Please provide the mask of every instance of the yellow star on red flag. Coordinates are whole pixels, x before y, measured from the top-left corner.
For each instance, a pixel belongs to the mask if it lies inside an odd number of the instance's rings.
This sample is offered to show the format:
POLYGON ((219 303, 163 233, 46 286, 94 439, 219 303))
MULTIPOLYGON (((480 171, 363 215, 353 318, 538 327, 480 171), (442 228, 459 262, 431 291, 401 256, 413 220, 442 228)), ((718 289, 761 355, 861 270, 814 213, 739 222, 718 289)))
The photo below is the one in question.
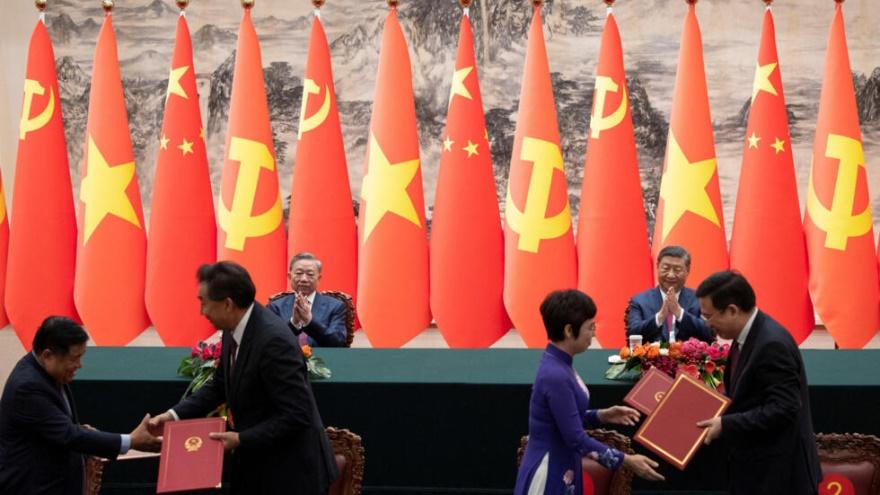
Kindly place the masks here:
POLYGON ((83 245, 87 242, 98 226, 108 214, 112 214, 140 228, 138 217, 126 191, 135 174, 135 165, 134 161, 111 166, 101 152, 90 134, 88 138, 87 174, 82 181, 80 191, 80 199, 85 204, 83 245))
POLYGON ((364 178, 362 189, 362 197, 366 202, 364 242, 368 239, 373 230, 386 213, 394 213, 420 227, 421 223, 413 202, 408 193, 407 188, 417 173, 420 160, 416 159, 397 163, 391 163, 380 146, 374 134, 370 134, 368 171, 364 178))
POLYGON ((720 225, 717 214, 706 190, 708 184, 715 172, 716 166, 716 158, 712 158, 691 162, 679 145, 671 130, 669 136, 668 166, 661 184, 660 196, 664 201, 664 213, 662 221, 662 240, 665 240, 667 236, 679 219, 688 211, 702 217, 716 225, 720 225))

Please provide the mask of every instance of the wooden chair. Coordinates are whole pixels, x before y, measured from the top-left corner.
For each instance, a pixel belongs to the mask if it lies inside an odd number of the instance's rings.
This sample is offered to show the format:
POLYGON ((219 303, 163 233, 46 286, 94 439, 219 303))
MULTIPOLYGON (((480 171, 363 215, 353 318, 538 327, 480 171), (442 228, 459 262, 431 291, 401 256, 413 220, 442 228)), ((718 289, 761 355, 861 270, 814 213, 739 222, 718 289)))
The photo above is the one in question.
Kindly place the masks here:
MULTIPOLYGON (((593 492, 597 495, 630 495, 634 473, 627 468, 621 467, 615 471, 611 471, 602 466, 592 459, 584 458, 583 462, 585 483, 588 476, 591 480, 594 488, 593 492)), ((629 438, 615 431, 600 429, 586 430, 587 434, 594 439, 627 454, 634 454, 629 438)), ((528 441, 528 436, 523 436, 517 454, 517 466, 521 463, 528 441)))
MULTIPOLYGON (((855 495, 880 495, 880 438, 874 436, 854 433, 838 434, 820 434, 816 437, 822 472, 824 478, 822 484, 833 484, 835 476, 843 476, 852 483, 855 495)), ((827 486, 828 493, 835 493, 838 486, 827 486)))
POLYGON ((320 293, 325 296, 332 297, 341 301, 347 306, 346 329, 346 342, 345 347, 351 347, 354 338, 355 310, 354 304, 351 296, 344 292, 338 291, 321 291, 320 293))
POLYGON ((325 430, 340 472, 340 476, 331 487, 328 495, 361 495, 365 460, 365 454, 361 437, 346 429, 340 429, 328 426, 325 430))
POLYGON ((108 460, 106 459, 88 455, 90 456, 85 456, 85 482, 86 486, 85 495, 98 495, 100 492, 102 484, 104 470, 108 460))

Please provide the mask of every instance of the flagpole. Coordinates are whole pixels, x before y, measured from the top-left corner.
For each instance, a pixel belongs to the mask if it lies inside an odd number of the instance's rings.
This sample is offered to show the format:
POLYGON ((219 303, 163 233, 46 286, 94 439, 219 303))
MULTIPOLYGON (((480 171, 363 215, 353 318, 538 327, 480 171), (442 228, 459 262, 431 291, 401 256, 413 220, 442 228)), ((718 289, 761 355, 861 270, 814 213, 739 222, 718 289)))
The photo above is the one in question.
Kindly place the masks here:
POLYGON ((614 12, 613 11, 613 5, 615 1, 616 0, 603 0, 603 1, 606 5, 606 17, 614 12))
POLYGON ((176 0, 176 4, 180 10, 180 16, 182 17, 186 17, 186 9, 188 6, 190 0, 176 0))
POLYGON ((105 16, 110 16, 115 4, 114 0, 102 0, 102 7, 105 12, 105 16))
POLYGON ((249 10, 254 6, 255 0, 241 0, 241 4, 242 6, 245 10, 249 10))
POLYGON ((45 26, 45 10, 47 6, 48 0, 35 0, 34 4, 36 8, 39 12, 39 19, 45 26))
POLYGON ((319 19, 321 18, 320 14, 321 10, 320 10, 323 5, 325 4, 325 0, 311 0, 311 2, 314 8, 314 13, 315 17, 319 19))
POLYGON ((463 15, 468 17, 469 19, 469 9, 473 2, 472 0, 459 0, 459 3, 463 9, 463 15))

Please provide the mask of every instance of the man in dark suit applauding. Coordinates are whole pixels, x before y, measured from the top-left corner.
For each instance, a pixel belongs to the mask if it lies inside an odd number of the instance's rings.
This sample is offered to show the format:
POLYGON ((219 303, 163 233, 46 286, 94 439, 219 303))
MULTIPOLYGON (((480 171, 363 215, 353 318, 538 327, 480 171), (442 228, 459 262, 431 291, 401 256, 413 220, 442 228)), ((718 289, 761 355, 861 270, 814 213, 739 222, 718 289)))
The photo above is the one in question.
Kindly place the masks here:
POLYGON ((79 324, 65 317, 49 317, 42 323, 33 340, 33 349, 18 362, 8 378, 0 402, 0 494, 45 494, 82 495, 84 490, 84 454, 113 459, 130 448, 157 451, 161 445, 160 440, 149 434, 147 427, 148 414, 130 434, 105 433, 78 423, 75 403, 69 386, 81 364, 81 360, 86 351, 87 334, 79 324))
POLYGON ((719 337, 733 340, 724 374, 724 384, 727 395, 732 398, 732 404, 723 416, 697 423, 708 430, 705 439, 707 444, 719 438, 726 440, 730 449, 730 493, 738 495, 780 494, 785 493, 804 495, 817 494, 821 474, 811 417, 807 382, 800 352, 790 333, 768 315, 758 310, 754 291, 744 277, 736 272, 725 271, 713 274, 701 283, 697 290, 702 316, 719 337))
POLYGON ((666 246, 659 252, 657 260, 657 270, 658 286, 638 294, 631 298, 626 313, 626 327, 627 335, 642 335, 645 342, 683 340, 693 337, 708 342, 714 341, 714 336, 708 327, 700 318, 699 305, 693 291, 685 286, 689 272, 691 259, 689 253, 684 248, 677 246, 666 246))
POLYGON ((346 328, 347 308, 343 302, 337 299, 317 293, 317 289, 322 273, 322 262, 310 253, 304 252, 296 255, 291 259, 288 276, 292 290, 271 296, 268 308, 284 320, 297 337, 301 345, 328 347, 345 347, 347 337, 346 328))
POLYGON ((223 403, 227 404, 230 432, 211 434, 212 438, 223 442, 226 451, 231 453, 231 472, 232 492, 238 494, 263 494, 294 493, 306 495, 325 495, 338 472, 308 380, 305 361, 297 341, 282 320, 255 301, 255 287, 247 271, 235 262, 223 261, 210 265, 203 265, 198 271, 201 312, 216 327, 222 330, 222 355, 213 376, 202 388, 150 422, 151 427, 158 429, 165 421, 205 416, 223 403))

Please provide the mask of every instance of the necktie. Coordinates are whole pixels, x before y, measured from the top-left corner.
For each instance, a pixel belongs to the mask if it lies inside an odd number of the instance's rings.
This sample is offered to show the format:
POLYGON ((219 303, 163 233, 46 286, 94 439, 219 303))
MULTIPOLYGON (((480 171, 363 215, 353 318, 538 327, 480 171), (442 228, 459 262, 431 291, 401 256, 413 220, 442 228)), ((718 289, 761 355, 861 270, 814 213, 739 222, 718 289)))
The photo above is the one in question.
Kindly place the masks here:
POLYGON ((728 395, 733 396, 733 386, 736 369, 738 362, 740 347, 738 341, 734 341, 731 346, 729 351, 727 360, 728 362, 728 367, 727 371, 729 375, 729 381, 728 379, 729 386, 728 395))
POLYGON ((674 320, 674 316, 670 313, 666 317, 665 322, 665 326, 667 341, 671 343, 675 341, 674 320))
POLYGON ((230 338, 230 343, 229 366, 229 375, 230 379, 233 376, 236 360, 237 349, 238 345, 234 339, 230 338))

